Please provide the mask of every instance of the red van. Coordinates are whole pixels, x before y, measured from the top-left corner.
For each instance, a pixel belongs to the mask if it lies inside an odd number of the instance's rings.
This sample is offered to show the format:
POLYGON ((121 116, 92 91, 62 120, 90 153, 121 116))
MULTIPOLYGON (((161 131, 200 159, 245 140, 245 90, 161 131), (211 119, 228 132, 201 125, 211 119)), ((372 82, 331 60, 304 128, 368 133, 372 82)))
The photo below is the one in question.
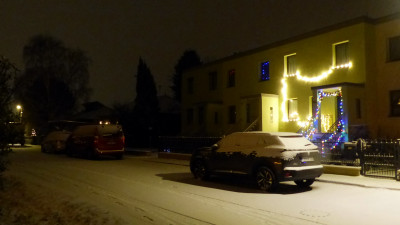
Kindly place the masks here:
POLYGON ((112 125, 108 124, 106 125, 88 125, 78 126, 72 133, 68 141, 67 146, 66 152, 68 156, 76 155, 80 155, 85 156, 90 159, 105 155, 109 155, 114 156, 118 159, 122 159, 125 149, 125 137, 121 125, 112 125))

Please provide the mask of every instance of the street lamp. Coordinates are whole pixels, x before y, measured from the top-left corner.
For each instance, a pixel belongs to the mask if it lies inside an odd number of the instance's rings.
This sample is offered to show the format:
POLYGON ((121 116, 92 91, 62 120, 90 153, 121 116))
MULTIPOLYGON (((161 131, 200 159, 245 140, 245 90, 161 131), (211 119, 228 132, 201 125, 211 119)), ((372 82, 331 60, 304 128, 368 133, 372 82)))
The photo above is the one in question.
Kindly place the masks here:
POLYGON ((16 107, 18 111, 19 117, 19 121, 21 124, 22 120, 22 115, 23 111, 22 110, 22 106, 21 105, 17 105, 16 107))

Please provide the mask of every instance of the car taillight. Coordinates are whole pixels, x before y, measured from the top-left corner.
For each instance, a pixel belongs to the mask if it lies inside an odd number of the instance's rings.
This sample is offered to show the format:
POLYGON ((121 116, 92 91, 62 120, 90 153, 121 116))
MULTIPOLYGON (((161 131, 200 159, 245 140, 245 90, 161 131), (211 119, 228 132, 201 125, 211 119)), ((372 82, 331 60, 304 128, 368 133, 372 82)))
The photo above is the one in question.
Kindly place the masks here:
POLYGON ((122 144, 125 145, 125 137, 126 136, 122 135, 121 140, 122 140, 122 144))

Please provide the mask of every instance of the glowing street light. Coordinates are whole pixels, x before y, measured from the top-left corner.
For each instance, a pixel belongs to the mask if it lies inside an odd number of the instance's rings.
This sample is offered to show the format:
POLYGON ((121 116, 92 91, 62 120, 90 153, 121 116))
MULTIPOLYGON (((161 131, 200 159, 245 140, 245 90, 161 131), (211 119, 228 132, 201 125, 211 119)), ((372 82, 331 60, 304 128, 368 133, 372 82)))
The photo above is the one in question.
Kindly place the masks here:
POLYGON ((18 111, 19 117, 19 121, 21 124, 22 120, 22 115, 23 111, 22 110, 22 106, 21 105, 17 105, 16 107, 18 111))

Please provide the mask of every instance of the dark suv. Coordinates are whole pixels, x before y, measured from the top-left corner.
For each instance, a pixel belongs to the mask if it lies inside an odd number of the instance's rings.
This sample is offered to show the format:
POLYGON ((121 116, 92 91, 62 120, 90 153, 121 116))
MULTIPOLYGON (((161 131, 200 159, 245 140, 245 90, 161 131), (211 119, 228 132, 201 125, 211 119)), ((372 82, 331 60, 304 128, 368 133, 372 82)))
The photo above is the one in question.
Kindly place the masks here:
POLYGON ((259 188, 264 191, 274 191, 280 181, 294 181, 299 187, 308 187, 322 174, 323 168, 320 162, 320 154, 316 146, 299 134, 278 132, 274 133, 258 132, 238 132, 227 136, 211 147, 203 148, 199 149, 192 154, 190 164, 190 168, 195 178, 205 179, 214 173, 244 173, 254 176, 259 188))
POLYGON ((76 154, 85 156, 88 158, 96 158, 103 155, 109 155, 114 156, 118 159, 122 159, 125 149, 125 137, 121 125, 112 125, 108 124, 106 125, 88 125, 78 126, 72 133, 67 143, 66 151, 67 155, 71 156, 76 154))

